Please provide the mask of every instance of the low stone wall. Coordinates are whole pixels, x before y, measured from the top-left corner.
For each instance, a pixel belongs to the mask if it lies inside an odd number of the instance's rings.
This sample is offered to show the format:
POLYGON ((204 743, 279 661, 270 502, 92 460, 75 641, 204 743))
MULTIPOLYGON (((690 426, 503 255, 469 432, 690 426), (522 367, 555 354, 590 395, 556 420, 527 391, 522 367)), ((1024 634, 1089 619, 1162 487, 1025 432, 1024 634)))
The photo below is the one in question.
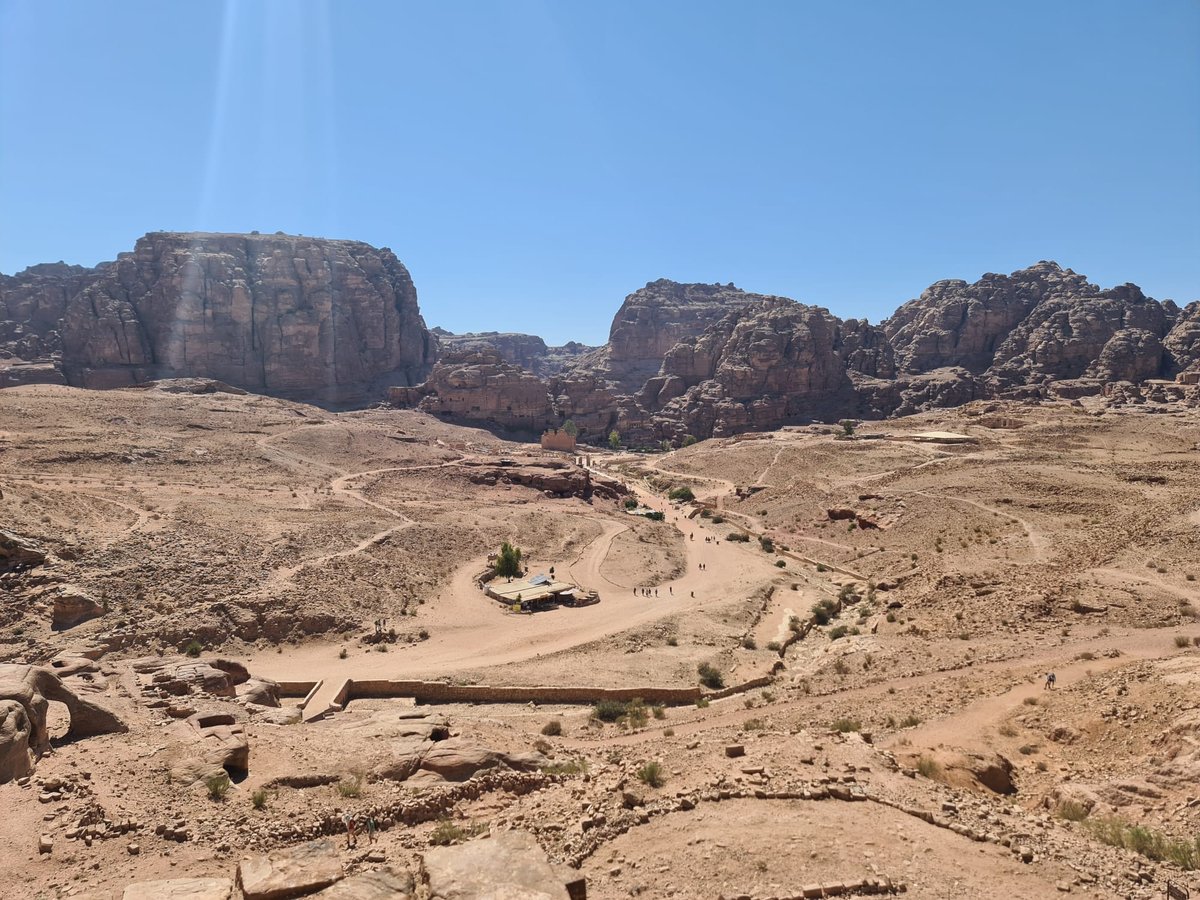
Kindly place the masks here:
POLYGON ((700 687, 676 688, 644 687, 622 688, 607 688, 580 686, 508 686, 460 685, 438 682, 387 680, 355 680, 350 683, 347 699, 411 697, 420 703, 467 703, 472 702, 501 703, 590 704, 605 700, 628 701, 638 697, 649 703, 672 705, 694 704, 704 693, 700 687))

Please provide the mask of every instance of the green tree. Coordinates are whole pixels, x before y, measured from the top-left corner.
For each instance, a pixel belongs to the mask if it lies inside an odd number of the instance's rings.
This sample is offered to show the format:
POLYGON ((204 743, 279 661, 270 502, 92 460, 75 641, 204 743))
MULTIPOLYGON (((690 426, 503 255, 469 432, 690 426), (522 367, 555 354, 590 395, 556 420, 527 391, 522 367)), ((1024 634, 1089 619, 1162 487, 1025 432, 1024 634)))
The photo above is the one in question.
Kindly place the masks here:
POLYGON ((697 439, 694 435, 688 434, 684 436, 682 442, 682 446, 685 447, 691 446, 697 443, 697 439))
POLYGON ((568 419, 562 424, 562 431, 573 437, 577 437, 579 430, 578 428, 572 420, 568 419))
POLYGON ((496 575, 502 577, 514 577, 519 575, 521 571, 521 564, 522 552, 519 547, 515 547, 506 540, 501 547, 494 568, 496 575))
POLYGON ((679 486, 671 489, 668 493, 668 498, 671 500, 690 502, 695 499, 694 494, 690 487, 686 486, 679 486))
POLYGON ((853 420, 845 419, 838 422, 843 429, 844 435, 848 437, 854 435, 856 424, 853 420))
POLYGON ((609 446, 614 450, 619 450, 621 445, 621 437, 618 431, 614 429, 609 433, 608 440, 609 446))

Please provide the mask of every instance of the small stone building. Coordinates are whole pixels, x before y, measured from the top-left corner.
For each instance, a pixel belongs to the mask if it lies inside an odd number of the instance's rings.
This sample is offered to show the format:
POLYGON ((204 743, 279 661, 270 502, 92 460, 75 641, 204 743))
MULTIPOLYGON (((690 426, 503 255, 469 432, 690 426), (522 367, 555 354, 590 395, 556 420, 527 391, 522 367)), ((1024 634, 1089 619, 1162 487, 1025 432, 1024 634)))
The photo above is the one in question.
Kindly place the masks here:
POLYGON ((559 429, 548 429, 541 435, 541 448, 547 450, 574 452, 576 447, 576 436, 559 429))

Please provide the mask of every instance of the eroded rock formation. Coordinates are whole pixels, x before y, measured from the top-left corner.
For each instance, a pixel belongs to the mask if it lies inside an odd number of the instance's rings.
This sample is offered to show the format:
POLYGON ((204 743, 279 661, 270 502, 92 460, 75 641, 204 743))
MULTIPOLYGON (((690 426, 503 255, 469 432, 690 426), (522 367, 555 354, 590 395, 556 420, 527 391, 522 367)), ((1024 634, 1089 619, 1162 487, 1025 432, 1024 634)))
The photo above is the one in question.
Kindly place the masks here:
POLYGON ((56 673, 45 667, 15 664, 0 664, 0 783, 29 774, 32 770, 34 760, 50 747, 50 739, 47 716, 50 701, 61 702, 67 707, 70 717, 68 738, 81 738, 126 730, 124 723, 115 715, 97 704, 82 699, 64 685, 56 673))
MULTIPOLYGON (((423 377, 436 354, 436 341, 425 328, 410 275, 391 251, 356 242, 277 235, 158 233, 141 237, 132 252, 100 267, 38 266, 0 282, 0 350, 26 363, 54 358, 59 379, 85 387, 119 387, 163 377, 209 376, 254 391, 320 402, 350 402, 378 395, 384 384, 411 384, 423 377)), ((10 363, 5 369, 7 382, 37 380, 10 363)))
POLYGON ((498 371, 496 358, 463 359, 411 394, 411 402, 453 417, 530 430, 573 420, 587 443, 602 443, 614 429, 632 446, 776 428, 788 424, 853 417, 882 418, 990 398, 1099 395, 1105 384, 1168 377, 1200 364, 1200 302, 1181 310, 1171 301, 1156 302, 1132 284, 1104 290, 1052 262, 1042 262, 1009 275, 987 274, 973 284, 958 280, 938 282, 879 325, 836 318, 825 309, 739 290, 731 285, 689 285, 659 280, 628 296, 612 322, 609 343, 542 382, 520 367, 520 356, 512 352, 498 371))

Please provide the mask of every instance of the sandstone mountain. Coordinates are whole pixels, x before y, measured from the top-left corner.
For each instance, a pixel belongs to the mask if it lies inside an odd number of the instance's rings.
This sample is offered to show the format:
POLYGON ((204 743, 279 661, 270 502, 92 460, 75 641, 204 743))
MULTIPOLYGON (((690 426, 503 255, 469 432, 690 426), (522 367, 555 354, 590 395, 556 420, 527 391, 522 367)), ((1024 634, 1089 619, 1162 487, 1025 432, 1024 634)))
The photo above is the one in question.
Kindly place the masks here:
POLYGON ((1045 261, 1010 274, 935 283, 880 324, 838 318, 820 307, 725 286, 655 281, 625 297, 602 348, 575 343, 550 348, 536 335, 491 332, 460 334, 425 328, 410 275, 392 252, 356 242, 287 236, 151 233, 116 261, 89 268, 60 263, 35 266, 14 276, 0 276, 0 387, 38 381, 111 388, 155 379, 200 376, 257 392, 327 404, 368 403, 383 396, 449 418, 529 432, 573 420, 593 442, 617 429, 627 441, 645 445, 848 417, 886 417, 989 398, 1087 395, 1101 392, 1107 383, 1167 378, 1200 365, 1200 301, 1185 307, 1149 298, 1133 284, 1103 290, 1072 270, 1045 261))
POLYGON ((8 364, 9 382, 61 379, 85 387, 118 387, 157 378, 195 376, 216 378, 258 392, 332 403, 351 402, 378 396, 384 383, 414 383, 426 373, 436 353, 436 343, 423 324, 410 275, 392 252, 361 243, 278 235, 150 233, 138 241, 133 252, 93 269, 61 266, 36 266, 0 283, 0 306, 7 320, 0 330, 0 350, 19 360, 53 364, 55 378, 21 377, 22 367, 8 364))
POLYGON ((1046 261, 1008 275, 988 274, 973 284, 958 280, 938 282, 877 327, 864 320, 841 320, 822 308, 744 291, 730 285, 679 284, 661 279, 628 296, 612 321, 609 343, 543 379, 542 388, 513 368, 523 364, 513 351, 505 356, 504 384, 521 386, 510 404, 488 394, 498 383, 494 359, 456 356, 453 369, 439 369, 412 396, 421 407, 447 416, 512 428, 551 427, 571 418, 593 442, 616 430, 631 443, 646 445, 774 428, 793 423, 906 414, 988 398, 1098 394, 1106 383, 1170 377, 1200 363, 1200 302, 1181 310, 1173 301, 1156 302, 1132 284, 1103 290, 1072 271, 1046 261))

